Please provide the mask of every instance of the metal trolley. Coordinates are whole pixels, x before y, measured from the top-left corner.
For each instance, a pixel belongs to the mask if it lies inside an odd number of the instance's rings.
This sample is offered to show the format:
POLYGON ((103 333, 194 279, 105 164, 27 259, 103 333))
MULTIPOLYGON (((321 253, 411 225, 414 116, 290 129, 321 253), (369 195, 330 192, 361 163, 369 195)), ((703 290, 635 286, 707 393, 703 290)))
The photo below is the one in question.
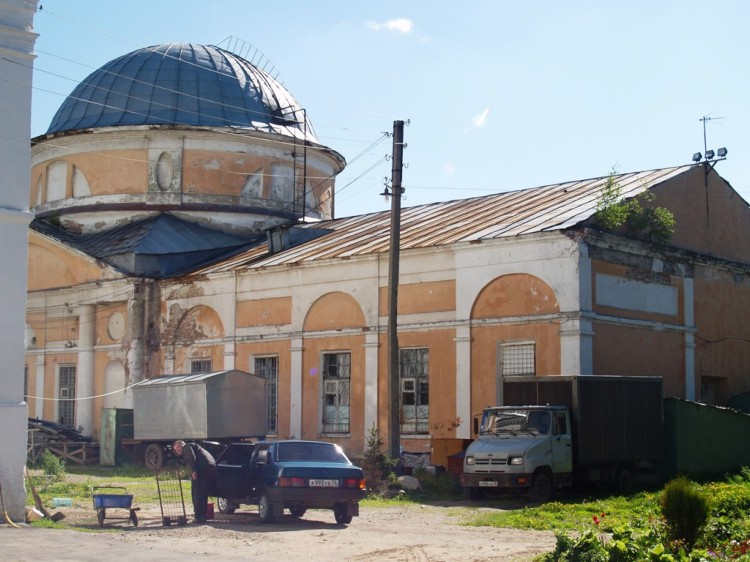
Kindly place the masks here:
POLYGON ((179 466, 165 466, 164 468, 155 470, 155 474, 159 496, 162 519, 163 526, 169 526, 172 524, 183 525, 187 524, 187 517, 181 480, 181 472, 179 466))
POLYGON ((94 486, 92 489, 93 506, 96 511, 99 526, 102 527, 107 516, 107 510, 115 508, 128 510, 128 516, 124 517, 108 517, 112 519, 129 520, 136 528, 138 525, 137 511, 141 508, 132 508, 133 495, 127 493, 127 488, 120 486, 94 486), (116 490, 124 493, 100 493, 99 490, 106 490, 110 492, 116 490))

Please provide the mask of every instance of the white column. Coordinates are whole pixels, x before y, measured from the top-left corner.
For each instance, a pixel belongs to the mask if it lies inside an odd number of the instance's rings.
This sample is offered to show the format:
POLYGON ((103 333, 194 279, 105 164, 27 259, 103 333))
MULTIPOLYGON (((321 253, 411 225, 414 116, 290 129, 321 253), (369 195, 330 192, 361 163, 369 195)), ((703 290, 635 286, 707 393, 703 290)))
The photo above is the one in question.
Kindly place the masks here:
POLYGON ((78 308, 79 320, 78 361, 76 375, 76 422, 77 428, 82 434, 90 436, 94 435, 94 398, 89 398, 94 396, 95 358, 94 350, 96 329, 96 305, 83 305, 78 308))
POLYGON ((695 347, 694 332, 695 328, 694 309, 694 280, 691 278, 684 278, 684 310, 685 326, 693 331, 685 331, 685 399, 692 401, 696 401, 695 353, 695 347))
POLYGON ((365 381, 364 404, 364 419, 365 443, 367 438, 368 432, 374 425, 377 429, 378 389, 378 358, 379 340, 378 333, 374 332, 367 332, 365 342, 365 381))
POLYGON ((292 437, 298 439, 302 437, 302 386, 303 342, 302 338, 292 338, 290 350, 291 357, 290 388, 290 433, 292 437))
POLYGON ((456 411, 457 415, 462 421, 461 425, 456 429, 456 438, 463 439, 469 439, 471 430, 472 419, 471 404, 471 346, 470 325, 460 326, 456 329, 456 389, 455 393, 456 399, 456 411))
POLYGON ((23 522, 26 496, 23 471, 26 459, 27 426, 28 408, 23 396, 25 311, 26 301, 28 238, 28 225, 32 218, 29 212, 31 94, 34 45, 37 35, 32 32, 37 0, 0 0, 0 121, 2 128, 0 134, 0 241, 0 260, 3 265, 0 276, 3 293, 3 310, 0 316, 0 441, 0 475, 5 510, 13 521, 23 522))

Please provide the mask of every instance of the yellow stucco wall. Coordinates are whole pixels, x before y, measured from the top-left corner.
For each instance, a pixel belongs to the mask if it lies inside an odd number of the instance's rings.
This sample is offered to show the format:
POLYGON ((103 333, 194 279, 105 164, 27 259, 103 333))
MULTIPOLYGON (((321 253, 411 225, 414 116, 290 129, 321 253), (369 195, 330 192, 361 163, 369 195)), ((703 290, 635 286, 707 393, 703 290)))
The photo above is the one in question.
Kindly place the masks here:
MULTIPOLYGON (((411 284, 400 284, 398 291, 398 314, 412 314, 455 310, 456 302, 456 295, 455 280, 444 280, 446 281, 427 282, 411 284)), ((380 287, 379 292, 379 316, 388 316, 388 287, 380 287)))
POLYGON ((29 234, 28 291, 44 290, 57 287, 66 287, 99 280, 103 278, 102 268, 93 260, 71 251, 66 251, 31 231, 29 234))
POLYGON ((242 301, 237 301, 236 323, 237 327, 284 325, 291 323, 292 297, 273 298, 242 301))

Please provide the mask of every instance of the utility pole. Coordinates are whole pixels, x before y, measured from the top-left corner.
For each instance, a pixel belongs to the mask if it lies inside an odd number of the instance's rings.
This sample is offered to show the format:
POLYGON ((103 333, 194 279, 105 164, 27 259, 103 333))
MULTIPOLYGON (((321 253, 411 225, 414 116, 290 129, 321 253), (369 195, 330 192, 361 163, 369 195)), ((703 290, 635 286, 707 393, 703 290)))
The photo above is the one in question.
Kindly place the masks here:
MULTIPOLYGON (((388 342, 388 373, 389 389, 388 398, 390 410, 389 414, 389 458, 394 459, 400 458, 400 386, 399 351, 397 325, 400 243, 400 229, 401 197, 404 191, 401 186, 402 180, 403 154, 404 145, 403 140, 404 121, 394 121, 393 132, 393 160, 391 182, 391 221, 389 267, 388 316, 387 336, 388 342)), ((385 193, 388 194, 387 186, 385 193)))

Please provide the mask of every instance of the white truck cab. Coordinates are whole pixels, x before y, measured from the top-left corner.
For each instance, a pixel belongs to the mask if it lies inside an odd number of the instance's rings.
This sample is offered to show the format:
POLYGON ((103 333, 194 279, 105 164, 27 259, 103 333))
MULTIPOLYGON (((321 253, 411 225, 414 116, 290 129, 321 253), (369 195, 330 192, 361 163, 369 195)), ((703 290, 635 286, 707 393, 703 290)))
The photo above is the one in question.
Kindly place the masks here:
POLYGON ((480 425, 475 418, 475 432, 478 438, 470 444, 465 453, 461 483, 468 497, 476 498, 485 490, 520 490, 528 493, 532 501, 549 501, 555 488, 572 484, 573 456, 570 414, 566 406, 504 406, 486 408, 483 412, 480 425))

